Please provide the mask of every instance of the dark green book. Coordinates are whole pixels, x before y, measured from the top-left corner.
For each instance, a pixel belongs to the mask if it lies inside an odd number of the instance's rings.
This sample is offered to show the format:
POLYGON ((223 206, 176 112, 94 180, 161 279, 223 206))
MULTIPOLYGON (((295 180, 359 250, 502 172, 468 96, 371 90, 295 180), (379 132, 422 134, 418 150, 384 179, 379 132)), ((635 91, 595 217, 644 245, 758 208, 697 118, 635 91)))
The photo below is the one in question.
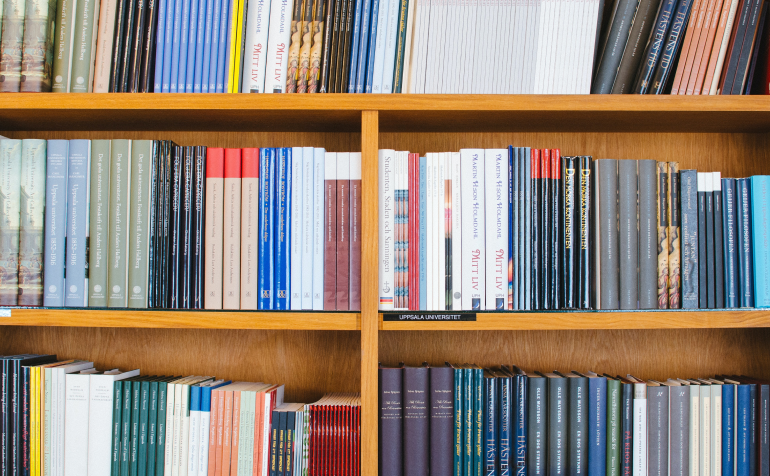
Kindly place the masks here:
POLYGON ((150 381, 141 381, 140 392, 138 440, 138 454, 137 456, 138 468, 137 472, 138 476, 146 476, 147 472, 147 448, 148 434, 150 381))
POLYGON ((620 381, 607 375, 607 451, 606 476, 620 476, 621 472, 621 410, 622 390, 620 381))
POLYGON ((403 84, 403 74, 405 50, 406 38, 406 28, 408 17, 408 10, 409 2, 406 0, 400 0, 398 23, 398 32, 396 48, 395 52, 396 56, 394 68, 393 87, 393 93, 401 93, 403 84))
POLYGON ((122 418, 121 416, 121 450, 120 475, 129 476, 130 460, 130 448, 132 396, 132 387, 133 379, 131 380, 124 380, 123 389, 122 418))
POLYGON ((123 381, 118 380, 114 382, 114 400, 113 413, 112 444, 111 476, 120 476, 121 447, 121 422, 123 395, 123 381))
POLYGON ((149 409, 147 441, 147 458, 146 460, 147 476, 155 476, 156 472, 157 429, 158 407, 158 390, 161 382, 155 381, 150 383, 149 398, 149 409))
POLYGON ((139 431, 141 396, 141 386, 144 379, 132 381, 131 390, 131 399, 130 438, 129 461, 129 471, 130 476, 138 476, 138 453, 139 431))

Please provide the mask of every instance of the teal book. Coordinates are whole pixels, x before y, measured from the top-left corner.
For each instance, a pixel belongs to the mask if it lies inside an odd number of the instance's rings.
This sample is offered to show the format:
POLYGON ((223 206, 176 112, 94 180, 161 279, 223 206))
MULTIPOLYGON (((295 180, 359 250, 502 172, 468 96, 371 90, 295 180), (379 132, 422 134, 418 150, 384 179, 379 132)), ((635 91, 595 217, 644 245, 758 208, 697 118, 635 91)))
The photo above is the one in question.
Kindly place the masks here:
POLYGON ((90 307, 107 307, 108 269, 109 239, 110 235, 109 226, 110 158, 111 140, 91 140, 90 200, 89 221, 90 233, 89 256, 89 285, 88 294, 90 307))
MULTIPOLYGON (((165 465, 165 446, 166 424, 167 391, 168 385, 167 381, 158 382, 158 414, 157 419, 158 423, 157 428, 157 446, 155 466, 156 468, 155 474, 159 476, 164 475, 165 465)), ((173 378, 168 381, 173 381, 173 378)))
POLYGON ((21 197, 19 247, 19 264, 18 271, 19 289, 18 304, 22 306, 41 306, 43 302, 43 286, 44 236, 46 173, 46 140, 36 139, 24 139, 22 144, 21 197))
POLYGON ((128 308, 147 308, 149 272, 150 216, 151 212, 153 191, 151 186, 155 169, 153 165, 153 140, 135 140, 132 144, 131 155, 130 198, 129 207, 130 211, 129 228, 130 232, 128 262, 128 308))
POLYGON ((139 426, 141 411, 141 388, 143 381, 137 380, 132 382, 131 387, 131 408, 130 431, 130 442, 129 465, 130 476, 138 476, 138 462, 139 440, 139 426))
POLYGON ((121 436, 121 426, 123 399, 123 381, 118 380, 114 382, 114 400, 113 413, 112 444, 111 467, 110 476, 120 476, 121 436))
POLYGON ((14 306, 18 304, 18 292, 19 288, 18 275, 21 192, 22 152, 22 140, 2 139, 0 143, 0 195, 2 199, 0 206, 0 258, 0 306, 14 306))
POLYGON ((483 441, 484 427, 483 420, 485 408, 484 409, 483 370, 480 368, 473 368, 473 396, 474 400, 473 405, 473 449, 473 468, 475 476, 484 474, 484 466, 485 460, 483 452, 483 441))
POLYGON ((148 426, 149 422, 150 382, 146 380, 141 382, 140 391, 139 419, 138 434, 138 448, 137 452, 138 472, 138 476, 146 476, 147 460, 148 426))
POLYGON ((120 475, 129 475, 130 465, 130 448, 131 426, 132 392, 133 380, 125 380, 123 387, 123 404, 121 422, 121 450, 120 475))
POLYGON ((473 369, 468 367, 463 369, 463 457, 463 476, 474 476, 473 469, 473 423, 474 419, 473 376, 473 369))
POLYGON ((753 254, 754 289, 755 307, 760 308, 770 307, 770 176, 751 176, 751 203, 753 254))
POLYGON ((147 441, 147 457, 146 461, 147 475, 152 476, 156 475, 156 470, 157 432, 158 404, 158 393, 159 381, 150 382, 149 399, 149 414, 147 428, 148 428, 147 441))

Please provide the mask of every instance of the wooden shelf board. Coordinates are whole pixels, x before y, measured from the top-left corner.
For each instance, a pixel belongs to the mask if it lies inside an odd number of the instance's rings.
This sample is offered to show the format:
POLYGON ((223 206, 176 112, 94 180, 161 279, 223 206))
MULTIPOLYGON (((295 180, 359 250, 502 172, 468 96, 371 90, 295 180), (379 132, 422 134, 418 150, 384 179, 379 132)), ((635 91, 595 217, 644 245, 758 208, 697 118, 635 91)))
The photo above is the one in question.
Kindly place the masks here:
POLYGON ((270 312, 236 311, 108 309, 3 308, 2 311, 10 311, 10 317, 0 317, 0 325, 9 326, 104 327, 143 328, 233 329, 306 330, 360 330, 360 313, 354 312, 270 312))
POLYGON ((420 321, 384 322, 380 313, 380 330, 523 330, 612 330, 635 329, 698 329, 721 328, 755 328, 770 327, 770 309, 736 309, 735 310, 661 311, 612 311, 532 312, 478 313, 476 321, 420 321))
POLYGON ((770 131, 770 97, 763 96, 517 95, 477 95, 273 94, 104 94, 25 93, 0 95, 0 130, 74 130, 302 131, 357 132, 361 130, 361 110, 378 110, 380 130, 387 132, 451 132, 456 131, 503 132, 765 132, 770 131))

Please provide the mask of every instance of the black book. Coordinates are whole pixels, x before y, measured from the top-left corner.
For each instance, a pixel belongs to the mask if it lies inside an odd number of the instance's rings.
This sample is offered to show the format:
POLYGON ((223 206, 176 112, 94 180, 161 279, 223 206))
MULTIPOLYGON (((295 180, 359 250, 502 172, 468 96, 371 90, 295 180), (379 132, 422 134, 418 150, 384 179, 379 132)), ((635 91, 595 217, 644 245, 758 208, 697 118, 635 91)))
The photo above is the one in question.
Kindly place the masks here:
POLYGON ((340 40, 342 27, 341 26, 344 22, 347 3, 345 0, 329 0, 333 2, 334 6, 333 10, 334 14, 333 25, 331 30, 330 47, 330 56, 329 63, 327 92, 333 93, 337 91, 337 72, 339 61, 340 40))
POLYGON ((547 385, 547 457, 547 474, 551 476, 564 475, 568 474, 567 458, 568 451, 567 442, 568 413, 567 409, 568 401, 568 386, 567 379, 555 373, 541 374, 546 377, 547 385))
POLYGON ((118 0, 117 3, 112 59, 111 71, 109 87, 109 92, 122 92, 121 87, 122 70, 125 38, 127 27, 127 23, 131 18, 128 14, 129 9, 131 9, 132 0, 118 0))
POLYGON ((434 476, 452 476, 453 470, 454 443, 453 439, 454 421, 454 403, 455 369, 449 366, 430 367, 430 474, 434 476))
POLYGON ((167 269, 169 286, 168 295, 169 309, 180 309, 181 296, 180 269, 182 249, 183 219, 182 206, 183 182, 184 147, 174 146, 172 156, 171 180, 169 185, 170 203, 170 214, 168 226, 168 265, 167 269))
POLYGON ((552 309, 560 309, 562 306, 562 272, 561 255, 563 238, 562 233, 561 220, 562 214, 561 203, 563 202, 561 182, 561 162, 560 151, 554 148, 551 152, 551 199, 550 203, 551 211, 551 223, 549 227, 551 230, 551 251, 550 266, 552 270, 550 283, 552 300, 552 309))
POLYGON ((354 16, 355 12, 354 10, 355 4, 354 0, 348 0, 347 9, 347 18, 345 23, 344 21, 344 35, 341 41, 342 49, 341 53, 342 57, 342 64, 338 71, 340 75, 338 82, 338 92, 343 93, 348 92, 349 74, 350 67, 354 16))
POLYGON ((204 304, 205 246, 205 198, 206 152, 207 150, 205 146, 196 146, 195 151, 194 176, 193 180, 194 200, 193 227, 194 231, 192 253, 193 255, 191 305, 192 309, 202 309, 204 304))
POLYGON ((130 92, 130 80, 134 71, 132 67, 133 61, 133 53, 135 46, 134 39, 137 32, 135 26, 135 18, 139 4, 144 0, 139 0, 133 1, 129 0, 128 6, 125 12, 125 26, 121 57, 121 63, 120 67, 121 71, 120 77, 118 85, 119 89, 117 92, 130 92))
POLYGON ((707 245, 706 240, 707 220, 706 215, 707 213, 705 179, 703 173, 698 173, 698 227, 699 231, 698 238, 698 264, 699 268, 698 272, 699 282, 699 308, 704 309, 708 309, 708 287, 707 283, 708 279, 707 266, 707 245))
POLYGON ((169 245, 168 247, 170 210, 169 193, 170 190, 169 185, 171 174, 171 154, 174 147, 170 141, 163 141, 161 164, 161 169, 159 172, 159 192, 157 201, 158 215, 158 237, 159 247, 156 271, 158 278, 159 284, 156 289, 157 301, 157 307, 168 308, 168 291, 169 287, 168 274, 168 259, 169 245))
POLYGON ((630 93, 632 88, 636 73, 639 68, 639 64, 643 56, 644 48, 652 30, 656 16, 661 0, 641 0, 634 15, 630 32, 625 46, 612 89, 612 94, 619 94, 630 93))
POLYGON ((660 60, 656 68, 649 91, 652 94, 660 94, 664 93, 672 68, 677 64, 676 60, 683 40, 692 8, 693 0, 679 0, 663 49, 660 55, 660 60))
POLYGON ((326 10, 324 20, 324 27, 322 51, 322 56, 318 84, 318 91, 321 93, 329 92, 329 79, 330 65, 332 61, 331 52, 333 43, 332 36, 335 18, 335 12, 338 1, 330 0, 325 0, 325 6, 326 10))
MULTIPOLYGON (((752 54, 752 58, 750 62, 750 67, 748 75, 746 79, 746 86, 741 94, 747 95, 751 94, 756 68, 760 53, 763 57, 764 66, 760 66, 760 72, 767 69, 768 43, 767 35, 763 34, 766 28, 768 7, 767 2, 763 2, 755 43, 752 54)), ((757 80, 757 83, 761 84, 763 80, 757 80)), ((756 94, 762 94, 762 92, 756 92, 756 94)))
POLYGON ((294 453, 294 444, 293 446, 295 432, 296 412, 295 410, 285 411, 286 415, 286 428, 284 444, 284 462, 283 466, 284 472, 284 476, 293 476, 293 465, 292 465, 294 453))
MULTIPOLYGON (((286 437, 287 415, 287 411, 279 411, 279 418, 277 423, 278 429, 276 463, 276 476, 283 476, 284 472, 283 471, 284 468, 283 463, 285 460, 285 441, 286 437)), ((276 425, 275 421, 273 421, 273 425, 276 425)))
POLYGON ((180 261, 179 266, 179 308, 184 309, 190 309, 191 300, 190 295, 192 284, 191 275, 193 270, 192 251, 192 240, 191 236, 192 232, 193 202, 193 177, 194 147, 187 145, 184 149, 184 159, 182 173, 182 194, 180 207, 181 211, 180 252, 179 257, 180 261))
POLYGON ((515 436, 511 468, 513 469, 512 474, 519 475, 527 475, 528 453, 528 432, 529 426, 528 415, 529 407, 528 378, 527 374, 514 365, 512 368, 513 380, 512 392, 513 396, 513 416, 515 436), (515 465, 513 462, 515 457, 515 465))
POLYGON ((551 258, 552 256, 551 249, 552 245, 551 234, 551 215, 552 211, 551 207, 550 150, 544 148, 541 152, 541 173, 540 177, 541 191, 541 205, 540 228, 541 231, 540 266, 542 277, 540 288, 541 288, 542 304, 543 309, 553 309, 553 301, 551 281, 553 273, 551 258))
POLYGON ((633 438, 633 395, 634 389, 633 383, 626 379, 619 376, 617 377, 621 382, 621 413, 620 417, 621 433, 621 454, 620 475, 629 475, 633 473, 633 462, 632 458, 633 450, 632 446, 633 438))
POLYGON ((736 16, 732 34, 724 64, 724 67, 719 87, 719 94, 732 94, 733 85, 736 83, 736 73, 741 54, 741 50, 747 31, 750 21, 750 16, 753 6, 759 0, 741 0, 736 16))
MULTIPOLYGON (((495 474, 498 467, 498 424, 500 421, 500 416, 498 412, 498 380, 494 372, 487 370, 483 370, 483 398, 482 403, 483 407, 482 424, 482 436, 483 440, 481 450, 482 474, 495 474)), ((428 475, 427 471, 424 475, 428 475)))
POLYGON ((713 173, 713 184, 714 234, 715 264, 715 308, 720 309, 725 308, 724 268, 724 258, 726 254, 723 247, 723 214, 721 178, 719 173, 713 173))
MULTIPOLYGON (((137 0, 132 23, 133 23, 131 54, 128 81, 126 92, 139 92, 141 77, 141 64, 143 56, 143 42, 145 39, 145 20, 148 4, 151 0, 137 0)), ((188 47, 194 48, 195 44, 188 47)))
POLYGON ((532 296, 531 309, 538 310, 543 308, 541 289, 541 242, 540 231, 542 226, 541 221, 541 212, 542 202, 540 172, 540 150, 536 149, 532 149, 531 166, 532 199, 531 222, 532 226, 531 247, 532 252, 531 259, 532 296))
MULTIPOLYGON (((497 450, 497 474, 501 475, 508 474, 508 475, 515 474, 515 467, 516 461, 512 446, 516 440, 516 430, 515 423, 516 419, 515 400, 514 377, 507 368, 503 367, 499 370, 493 372, 497 379, 497 400, 498 422, 496 446, 497 450)), ((450 472, 444 474, 450 476, 454 473, 450 472)), ((433 466, 431 466, 431 474, 433 474, 433 466)))
POLYGON ((588 393, 588 378, 576 373, 566 374, 568 384, 569 414, 567 453, 568 469, 567 474, 574 476, 586 475, 588 466, 588 443, 587 439, 588 431, 588 416, 586 405, 588 393))
POLYGON ((579 177, 577 170, 579 157, 562 157, 562 192, 564 212, 561 217, 563 230, 562 255, 563 294, 562 301, 564 308, 571 309, 577 308, 577 288, 578 274, 577 269, 579 238, 578 190, 577 181, 579 177))
POLYGON ((591 297, 593 275, 592 271, 594 247, 593 226, 593 206, 592 202, 593 196, 591 171, 592 173, 592 156, 583 156, 578 158, 579 162, 578 177, 578 224, 578 257, 577 267, 578 271, 577 294, 577 307, 581 309, 588 309, 592 308, 591 297))
POLYGON ((749 22, 737 66, 736 71, 736 76, 731 94, 741 94, 747 82, 747 76, 751 65, 749 60, 752 58, 754 49, 759 47, 757 39, 763 12, 765 11, 765 2, 760 0, 755 0, 752 4, 752 8, 749 14, 749 22))
POLYGON ((149 205, 149 214, 148 218, 149 234, 148 259, 148 268, 149 272, 147 286, 148 309, 155 307, 155 290, 157 286, 155 268, 156 264, 157 242, 157 216, 158 179, 160 156, 160 141, 152 140, 152 157, 150 191, 151 195, 149 205))
MULTIPOLYGON (((146 0, 147 2, 145 17, 145 22, 143 31, 144 37, 142 44, 142 54, 138 92, 153 92, 153 84, 155 68, 155 43, 158 19, 157 18, 158 0, 146 0)), ((205 11, 199 14, 206 15, 205 11)))
MULTIPOLYGON (((406 366, 403 371, 403 456, 404 476, 427 476, 429 472, 429 436, 430 428, 429 395, 430 391, 429 380, 429 367, 425 365, 420 367, 412 367, 406 366)), ((451 438, 452 433, 448 432, 445 437, 451 438)))
POLYGON ((639 0, 618 0, 615 4, 602 44, 597 54, 596 69, 591 88, 591 94, 607 94, 611 93, 629 35, 637 9, 639 5, 639 0))
POLYGON ((401 476, 403 472, 403 457, 402 453, 403 429, 403 379, 404 367, 402 363, 398 367, 390 368, 379 365, 379 476, 401 476))
POLYGON ((278 458, 278 437, 280 422, 280 416, 281 412, 277 410, 272 411, 270 434, 269 474, 271 476, 276 476, 276 471, 278 464, 277 460, 278 458))
POLYGON ((713 309, 716 307, 715 294, 715 263, 716 257, 714 237, 714 214, 713 197, 714 193, 711 184, 711 174, 707 172, 706 177, 707 188, 705 193, 706 205, 706 237, 707 281, 707 304, 709 309, 713 309))
POLYGON ((527 430, 527 476, 544 476, 547 474, 546 461, 547 408, 546 389, 546 379, 538 375, 529 375, 527 381, 528 385, 527 430))

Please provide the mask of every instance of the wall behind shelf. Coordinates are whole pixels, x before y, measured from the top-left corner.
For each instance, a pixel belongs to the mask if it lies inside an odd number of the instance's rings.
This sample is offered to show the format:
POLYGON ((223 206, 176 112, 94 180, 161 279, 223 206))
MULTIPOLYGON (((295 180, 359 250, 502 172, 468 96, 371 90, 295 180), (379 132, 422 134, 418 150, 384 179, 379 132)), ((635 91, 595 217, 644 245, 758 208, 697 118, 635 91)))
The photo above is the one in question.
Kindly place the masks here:
POLYGON ((233 330, 147 329, 119 328, 69 328, 9 326, 0 329, 0 355, 11 355, 23 353, 55 353, 61 359, 75 358, 93 360, 99 369, 116 368, 140 368, 143 375, 210 375, 221 378, 286 384, 285 398, 287 402, 314 402, 326 392, 360 392, 361 358, 359 331, 293 331, 233 330))

